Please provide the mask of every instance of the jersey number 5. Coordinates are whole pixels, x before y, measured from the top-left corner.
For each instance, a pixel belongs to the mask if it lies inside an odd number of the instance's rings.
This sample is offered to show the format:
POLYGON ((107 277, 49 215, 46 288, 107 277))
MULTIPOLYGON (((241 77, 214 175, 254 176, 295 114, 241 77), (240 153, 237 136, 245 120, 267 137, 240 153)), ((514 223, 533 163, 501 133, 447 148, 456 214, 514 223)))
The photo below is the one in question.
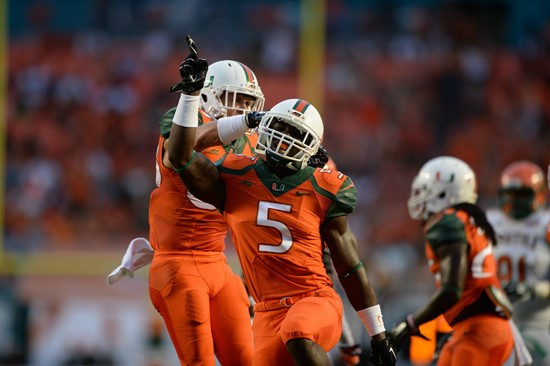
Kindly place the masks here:
POLYGON ((284 223, 275 220, 269 219, 269 210, 276 210, 286 212, 291 212, 291 205, 275 203, 273 202, 260 201, 259 204, 256 224, 259 226, 271 227, 279 231, 281 235, 281 242, 277 244, 265 244, 260 243, 259 248, 259 252, 282 253, 288 252, 293 244, 292 236, 289 228, 284 223))

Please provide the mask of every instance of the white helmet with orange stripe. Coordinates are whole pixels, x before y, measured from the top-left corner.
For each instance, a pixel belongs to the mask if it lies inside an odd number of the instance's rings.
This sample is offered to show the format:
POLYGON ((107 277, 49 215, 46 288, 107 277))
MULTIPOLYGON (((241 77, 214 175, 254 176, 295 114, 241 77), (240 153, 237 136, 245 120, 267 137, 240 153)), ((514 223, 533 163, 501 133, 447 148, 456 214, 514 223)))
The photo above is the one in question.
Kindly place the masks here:
POLYGON ((277 104, 264 115, 258 127, 258 141, 256 152, 263 154, 270 165, 279 168, 286 168, 296 171, 305 168, 310 157, 316 153, 321 143, 324 130, 322 118, 316 108, 307 101, 300 99, 288 99, 277 104))
POLYGON ((449 156, 443 156, 432 159, 424 164, 417 175, 412 182, 411 193, 408 202, 408 208, 411 218, 418 220, 428 218, 430 214, 438 213, 448 208, 461 203, 468 203, 475 204, 477 200, 477 187, 475 174, 468 164, 457 158, 449 156))
POLYGON ((241 114, 252 111, 262 111, 265 99, 255 75, 250 68, 240 62, 229 60, 223 60, 214 63, 209 66, 204 85, 201 91, 201 107, 209 114, 217 118, 223 117, 228 115, 228 111, 235 111, 229 114, 241 114), (243 96, 248 97, 246 106, 242 104, 239 99, 243 96))

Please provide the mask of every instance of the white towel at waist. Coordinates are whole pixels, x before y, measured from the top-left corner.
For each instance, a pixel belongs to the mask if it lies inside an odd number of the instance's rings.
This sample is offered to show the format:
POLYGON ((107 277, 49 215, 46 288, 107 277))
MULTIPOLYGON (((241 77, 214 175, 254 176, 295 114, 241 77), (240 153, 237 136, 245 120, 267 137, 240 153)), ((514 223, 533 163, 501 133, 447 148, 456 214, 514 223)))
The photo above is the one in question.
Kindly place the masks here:
POLYGON ((153 257, 154 251, 147 239, 143 238, 135 238, 130 242, 125 254, 124 255, 120 266, 118 266, 107 278, 108 285, 112 285, 121 279, 128 276, 128 277, 133 278, 135 271, 151 263, 153 257))

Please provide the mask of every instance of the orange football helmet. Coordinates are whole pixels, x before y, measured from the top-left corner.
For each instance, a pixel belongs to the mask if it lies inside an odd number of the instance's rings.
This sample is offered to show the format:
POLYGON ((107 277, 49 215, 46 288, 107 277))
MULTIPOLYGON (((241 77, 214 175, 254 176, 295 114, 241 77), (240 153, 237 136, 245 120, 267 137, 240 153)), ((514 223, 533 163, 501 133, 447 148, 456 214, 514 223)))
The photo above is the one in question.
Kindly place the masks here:
POLYGON ((499 201, 504 212, 515 219, 520 219, 529 215, 543 206, 546 200, 546 194, 544 174, 541 168, 535 164, 529 161, 517 161, 507 166, 503 171, 500 178, 499 201))

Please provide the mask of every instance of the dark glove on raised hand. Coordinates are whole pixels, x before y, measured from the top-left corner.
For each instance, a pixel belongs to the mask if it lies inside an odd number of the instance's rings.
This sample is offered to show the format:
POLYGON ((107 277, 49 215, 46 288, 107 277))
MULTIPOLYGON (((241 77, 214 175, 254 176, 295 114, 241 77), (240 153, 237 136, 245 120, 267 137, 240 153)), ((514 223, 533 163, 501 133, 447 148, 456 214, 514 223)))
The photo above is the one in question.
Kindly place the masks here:
POLYGON ((173 85, 170 89, 170 93, 178 92, 182 92, 189 94, 202 89, 206 76, 208 68, 208 64, 206 60, 198 57, 198 52, 195 43, 188 34, 186 39, 190 52, 188 56, 180 66, 179 70, 182 80, 180 83, 173 85))
POLYGON ((377 342, 371 341, 371 356, 369 360, 373 365, 378 366, 392 366, 396 365, 397 361, 397 357, 392 345, 387 337, 382 340, 377 342))
POLYGON ((535 292, 533 288, 523 283, 512 281, 504 286, 504 290, 510 301, 513 303, 531 300, 535 297, 535 292))
POLYGON ((346 347, 340 347, 340 358, 345 366, 354 366, 359 364, 360 362, 360 355, 362 352, 362 350, 358 344, 346 347))
POLYGON ((248 127, 248 128, 253 129, 257 127, 260 123, 262 118, 265 114, 265 112, 252 111, 254 112, 249 112, 246 116, 245 120, 248 127))
POLYGON ((418 328, 413 329, 407 320, 404 320, 399 323, 388 333, 388 337, 395 349, 399 352, 402 348, 405 342, 413 335, 414 335, 426 340, 430 340, 428 338, 421 334, 418 328))
POLYGON ((445 344, 451 339, 453 332, 454 331, 451 331, 447 333, 441 336, 441 337, 437 342, 433 357, 433 361, 439 360, 438 359, 445 344))
POLYGON ((328 161, 329 159, 327 154, 327 150, 322 146, 319 146, 319 148, 316 154, 310 157, 308 161, 308 166, 316 168, 323 168, 328 161))

